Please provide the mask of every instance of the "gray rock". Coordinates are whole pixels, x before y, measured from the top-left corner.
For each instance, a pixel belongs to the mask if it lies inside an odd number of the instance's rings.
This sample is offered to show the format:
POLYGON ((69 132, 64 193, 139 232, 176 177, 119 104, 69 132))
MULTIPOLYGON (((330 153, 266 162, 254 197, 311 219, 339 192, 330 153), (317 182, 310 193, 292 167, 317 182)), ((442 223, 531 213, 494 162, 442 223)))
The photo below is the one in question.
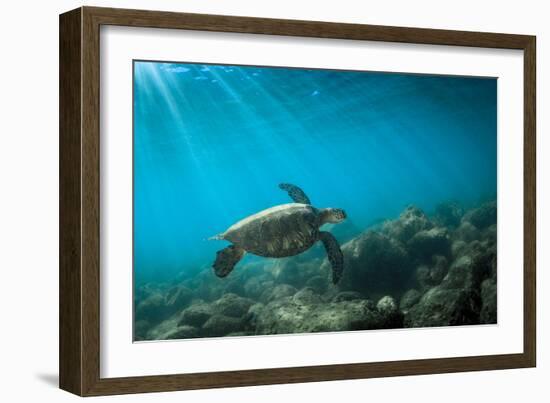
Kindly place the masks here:
POLYGON ((244 318, 245 325, 245 329, 250 332, 254 333, 257 326, 258 319, 265 307, 264 303, 256 303, 249 308, 249 310, 244 318))
POLYGON ((448 255, 450 252, 450 240, 448 232, 446 228, 439 227, 435 227, 430 229, 417 232, 407 243, 407 247, 411 255, 420 259, 426 260, 430 260, 433 255, 448 255))
POLYGON ((377 302, 376 307, 382 318, 381 328, 399 328, 403 327, 403 314, 399 310, 397 304, 394 299, 390 296, 384 296, 377 302))
POLYGON ((497 287, 495 279, 487 279, 482 282, 481 287, 481 300, 482 302, 480 314, 480 323, 487 324, 497 324, 497 287))
POLYGON ((201 303, 194 304, 182 311, 178 324, 179 326, 186 325, 201 327, 213 314, 213 310, 209 303, 199 302, 201 303))
POLYGON ((226 294, 212 304, 213 309, 218 313, 222 315, 239 318, 243 316, 247 313, 249 309, 254 303, 254 301, 250 299, 241 297, 235 294, 226 294))
POLYGON ((425 291, 433 286, 431 282, 430 275, 430 268, 426 265, 420 265, 416 270, 416 278, 417 282, 420 287, 421 290, 425 291))
POLYGON ((384 224, 383 229, 389 236, 405 243, 411 239, 415 234, 423 230, 427 230, 431 229, 433 225, 423 211, 414 206, 409 206, 402 212, 397 220, 391 221, 384 224))
POLYGON ((493 224, 486 229, 483 234, 484 238, 490 243, 492 244, 496 244, 497 240, 497 225, 493 224))
POLYGON ((400 302, 400 306, 399 306, 402 312, 407 313, 413 306, 419 302, 422 296, 420 292, 415 289, 410 289, 402 296, 400 302))
POLYGON ((411 307, 405 315, 404 323, 406 327, 422 327, 445 326, 473 324, 479 323, 479 312, 474 299, 470 292, 460 289, 445 289, 440 286, 436 286, 428 291, 421 299, 418 303, 411 307))
POLYGON ((162 339, 182 339, 195 338, 199 337, 199 330, 193 326, 183 325, 185 326, 180 326, 170 331, 163 335, 162 339))
POLYGON ((322 302, 322 298, 314 289, 310 287, 306 287, 297 292, 292 298, 293 301, 299 303, 308 305, 309 304, 317 304, 322 302))
POLYGON ((442 289, 458 289, 471 288, 474 284, 473 270, 474 264, 473 259, 469 256, 465 255, 457 259, 451 266, 447 274, 441 284, 442 289))
POLYGON ((338 293, 332 298, 331 302, 338 302, 347 301, 360 300, 365 299, 363 295, 361 293, 353 291, 343 291, 338 293))
POLYGON ((471 242, 475 240, 479 240, 481 236, 481 232, 471 223, 468 221, 463 221, 460 225, 455 231, 454 236, 457 240, 461 240, 467 243, 471 242))
POLYGON ((146 284, 140 284, 142 285, 136 287, 134 295, 135 301, 138 302, 143 301, 152 295, 161 292, 162 290, 160 289, 158 284, 144 283, 146 284))
POLYGON ((451 248, 451 252, 453 257, 456 258, 460 256, 465 252, 467 248, 467 244, 466 242, 461 240, 457 240, 452 243, 451 248))
POLYGON ((147 333, 149 330, 151 326, 148 321, 144 320, 137 320, 134 324, 134 329, 133 327, 134 335, 134 340, 137 341, 146 340, 147 338, 147 333))
POLYGON ((496 246, 484 242, 474 241, 469 244, 463 254, 452 263, 447 274, 441 284, 443 288, 452 289, 458 289, 459 288, 473 290, 479 294, 480 286, 483 280, 496 275, 496 246))
POLYGON ((218 314, 215 314, 209 318, 203 326, 201 332, 204 337, 217 337, 226 335, 231 333, 236 332, 244 331, 244 323, 242 319, 230 317, 218 314))
POLYGON ((480 229, 483 229, 497 223, 497 205, 496 201, 492 201, 484 204, 478 208, 468 211, 463 218, 463 221, 468 221, 480 229))
POLYGON ((135 311, 135 320, 145 320, 152 324, 157 323, 161 321, 166 318, 170 314, 170 310, 166 306, 164 296, 158 292, 151 295, 147 298, 137 304, 135 311))
POLYGON ((316 332, 341 331, 367 329, 377 329, 383 327, 383 319, 380 313, 369 302, 360 300, 312 305, 305 305, 288 300, 273 302, 267 305, 258 318, 256 334, 265 334, 305 333, 316 332))
POLYGON ((148 332, 146 336, 146 340, 165 340, 169 334, 175 330, 178 326, 178 321, 177 316, 173 316, 165 320, 151 328, 148 332))
MULTIPOLYGON (((372 231, 369 231, 342 246, 344 257, 344 273, 337 287, 342 291, 356 291, 368 295, 374 295, 378 293, 397 295, 405 290, 409 281, 413 278, 413 267, 406 251, 400 243, 386 235, 372 231)), ((323 264, 329 268, 328 260, 323 264)))
POLYGON ((441 283, 444 279, 448 271, 447 267, 448 263, 446 258, 442 256, 436 255, 432 258, 432 266, 422 265, 417 268, 416 273, 416 278, 421 290, 425 291, 430 288, 441 283))
POLYGON ((433 264, 430 270, 430 275, 432 282, 436 285, 441 283, 448 271, 448 261, 446 257, 438 255, 432 256, 432 262, 433 264))
POLYGON ((398 310, 397 305, 393 297, 389 296, 384 296, 377 302, 376 306, 379 312, 386 314, 390 314, 395 312, 398 310))
POLYGON ((459 204, 455 202, 446 202, 438 205, 435 210, 434 221, 440 226, 451 228, 457 227, 459 225, 464 212, 463 208, 459 204))
POLYGON ((322 270, 321 266, 326 255, 325 251, 321 254, 321 245, 314 245, 310 250, 302 254, 288 258, 276 260, 272 268, 271 272, 276 283, 289 285, 299 289, 305 286, 307 282, 313 277, 320 276, 324 278, 328 277, 329 272, 328 268, 322 270))

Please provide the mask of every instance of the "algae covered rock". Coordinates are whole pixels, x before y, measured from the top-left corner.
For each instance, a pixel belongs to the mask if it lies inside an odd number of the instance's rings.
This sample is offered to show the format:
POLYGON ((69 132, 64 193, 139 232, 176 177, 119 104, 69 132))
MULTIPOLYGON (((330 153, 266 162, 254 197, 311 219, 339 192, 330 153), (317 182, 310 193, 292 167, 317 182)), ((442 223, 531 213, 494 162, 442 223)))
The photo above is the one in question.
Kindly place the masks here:
POLYGON ((479 290, 482 281, 496 273, 496 246, 474 241, 468 245, 463 254, 452 263, 450 268, 442 283, 443 288, 462 288, 479 290))
POLYGON ((394 312, 398 310, 397 305, 394 299, 390 296, 384 296, 377 302, 376 306, 379 311, 385 313, 390 313, 394 312))
POLYGON ((416 234, 421 231, 431 229, 433 225, 422 210, 414 206, 409 206, 402 212, 397 220, 386 222, 383 228, 385 233, 401 242, 405 243, 411 239, 416 234))
POLYGON ((472 224, 479 229, 483 229, 497 223, 497 205, 496 201, 492 201, 486 203, 479 207, 474 209, 467 212, 463 218, 464 221, 468 221, 472 224))
POLYGON ((203 302, 198 303, 194 304, 182 311, 178 325, 187 325, 199 327, 201 326, 213 315, 214 311, 210 304, 203 302))
POLYGON ((480 323, 487 324, 497 324, 497 287, 495 279, 487 279, 482 282, 481 287, 481 300, 482 302, 480 314, 480 323))
POLYGON ((265 307, 264 303, 256 303, 250 307, 245 317, 244 316, 245 327, 248 331, 255 332, 257 325, 258 319, 265 307))
POLYGON ((398 294, 404 290, 413 273, 411 260, 403 246, 392 238, 377 232, 369 231, 342 246, 342 251, 344 255, 344 271, 343 276, 338 285, 339 289, 371 294, 381 293, 386 294, 398 294))
POLYGON ((235 294, 230 293, 224 295, 219 299, 212 304, 212 306, 216 313, 227 316, 232 317, 241 317, 245 315, 250 307, 254 304, 254 301, 250 299, 241 297, 235 294))
POLYGON ((399 310, 396 301, 390 296, 384 296, 377 302, 376 307, 382 318, 381 321, 381 328, 399 328, 403 327, 403 314, 399 310))
POLYGON ((409 310, 411 308, 420 301, 422 295, 418 290, 414 289, 411 289, 402 295, 400 302, 399 307, 402 312, 406 314, 409 310))
POLYGON ((455 232, 455 238, 459 240, 463 241, 467 243, 471 242, 480 238, 481 234, 477 227, 468 221, 463 221, 460 225, 455 232))
POLYGON ((167 308, 166 310, 165 300, 164 296, 160 293, 156 293, 151 295, 144 300, 138 303, 135 309, 135 316, 136 320, 144 320, 150 323, 156 323, 160 321, 167 316, 166 314, 167 308))
POLYGON ((449 234, 446 228, 438 227, 419 231, 407 242, 407 247, 411 255, 420 259, 430 259, 434 255, 448 255, 450 252, 450 241, 449 234))
POLYGON ((305 305, 289 300, 272 302, 263 309, 258 319, 256 333, 261 334, 275 334, 321 332, 369 329, 377 329, 383 326, 383 317, 369 301, 361 300, 334 302, 312 305, 305 305))
POLYGON ((170 331, 163 335, 162 339, 170 340, 171 339, 182 339, 195 338, 200 336, 199 331, 196 327, 186 325, 180 326, 170 331))
POLYGON ((473 272, 474 264, 473 259, 469 256, 465 255, 456 260, 451 266, 441 285, 445 289, 454 289, 471 288, 474 284, 474 279, 473 272))
POLYGON ((445 202, 436 206, 435 212, 433 220, 437 225, 450 228, 454 228, 460 225, 461 219, 464 213, 464 209, 456 202, 445 202))
POLYGON ((146 339, 151 340, 163 340, 167 339, 167 336, 173 332, 178 326, 178 321, 177 317, 173 316, 157 324, 150 328, 146 335, 146 339))
POLYGON ((364 299, 364 297, 361 293, 354 291, 342 291, 333 296, 332 301, 333 302, 349 301, 358 300, 364 299))
POLYGON ((479 309, 470 291, 459 289, 445 289, 440 286, 436 286, 424 294, 418 303, 411 307, 405 315, 405 327, 421 327, 444 326, 463 325, 479 323, 479 309))
POLYGON ((244 322, 241 318, 237 318, 216 314, 211 316, 202 327, 202 332, 203 336, 208 337, 217 337, 226 335, 230 333, 236 332, 243 331, 244 326, 244 322))
POLYGON ((139 341, 148 339, 147 338, 147 333, 151 326, 148 321, 144 320, 139 320, 135 321, 133 330, 134 334, 134 341, 139 341))
POLYGON ((452 243, 451 248, 451 253, 454 258, 456 258, 462 255, 466 252, 468 245, 465 241, 461 240, 457 240, 452 243))
POLYGON ((322 302, 322 298, 314 289, 310 287, 306 287, 297 292, 292 298, 293 301, 298 303, 305 304, 317 304, 322 302))
POLYGON ((287 284, 299 289, 305 286, 312 277, 319 276, 326 278, 331 270, 330 268, 320 269, 326 254, 320 245, 314 245, 311 249, 301 255, 295 256, 289 258, 277 259, 270 269, 270 272, 275 282, 279 284, 287 284))

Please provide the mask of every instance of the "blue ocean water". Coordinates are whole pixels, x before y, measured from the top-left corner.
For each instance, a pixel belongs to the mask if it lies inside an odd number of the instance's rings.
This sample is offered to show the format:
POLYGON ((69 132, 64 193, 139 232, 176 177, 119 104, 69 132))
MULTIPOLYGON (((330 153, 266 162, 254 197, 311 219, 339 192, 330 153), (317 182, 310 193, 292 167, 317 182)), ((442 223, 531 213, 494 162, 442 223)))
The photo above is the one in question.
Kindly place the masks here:
POLYGON ((180 272, 195 272, 211 265, 217 251, 228 243, 206 240, 242 218, 275 205, 291 202, 288 195, 277 187, 280 182, 294 183, 305 190, 315 206, 344 208, 354 226, 364 229, 377 220, 396 217, 410 203, 429 213, 442 201, 455 200, 467 206, 496 196, 497 80, 493 78, 434 76, 404 74, 135 61, 134 66, 134 265, 136 283, 174 278, 180 272))

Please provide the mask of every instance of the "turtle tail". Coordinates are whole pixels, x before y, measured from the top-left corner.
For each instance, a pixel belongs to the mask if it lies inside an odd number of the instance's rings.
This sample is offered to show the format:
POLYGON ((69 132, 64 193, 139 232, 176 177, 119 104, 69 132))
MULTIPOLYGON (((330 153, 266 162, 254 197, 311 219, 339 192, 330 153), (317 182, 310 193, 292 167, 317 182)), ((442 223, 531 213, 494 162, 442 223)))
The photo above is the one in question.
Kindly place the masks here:
POLYGON ((223 240, 224 238, 224 234, 222 233, 220 234, 218 234, 211 237, 207 238, 207 240, 223 240))

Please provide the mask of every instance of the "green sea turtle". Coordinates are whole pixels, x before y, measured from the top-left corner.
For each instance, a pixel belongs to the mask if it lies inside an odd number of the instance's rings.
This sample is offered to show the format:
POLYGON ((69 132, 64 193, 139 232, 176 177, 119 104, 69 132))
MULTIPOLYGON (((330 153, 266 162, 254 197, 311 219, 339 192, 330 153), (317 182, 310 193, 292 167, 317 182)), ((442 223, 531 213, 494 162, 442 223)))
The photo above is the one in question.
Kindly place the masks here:
POLYGON ((230 241, 232 244, 218 252, 213 267, 217 276, 224 277, 228 275, 247 252, 260 256, 278 258, 297 255, 309 249, 315 242, 319 241, 323 243, 332 267, 332 281, 336 284, 341 277, 343 270, 343 255, 337 240, 330 232, 321 231, 320 227, 326 223, 340 223, 347 217, 343 209, 331 208, 318 209, 312 206, 308 197, 299 187, 289 184, 280 184, 279 187, 287 192, 294 202, 272 207, 250 216, 234 224, 224 232, 209 239, 230 241))

